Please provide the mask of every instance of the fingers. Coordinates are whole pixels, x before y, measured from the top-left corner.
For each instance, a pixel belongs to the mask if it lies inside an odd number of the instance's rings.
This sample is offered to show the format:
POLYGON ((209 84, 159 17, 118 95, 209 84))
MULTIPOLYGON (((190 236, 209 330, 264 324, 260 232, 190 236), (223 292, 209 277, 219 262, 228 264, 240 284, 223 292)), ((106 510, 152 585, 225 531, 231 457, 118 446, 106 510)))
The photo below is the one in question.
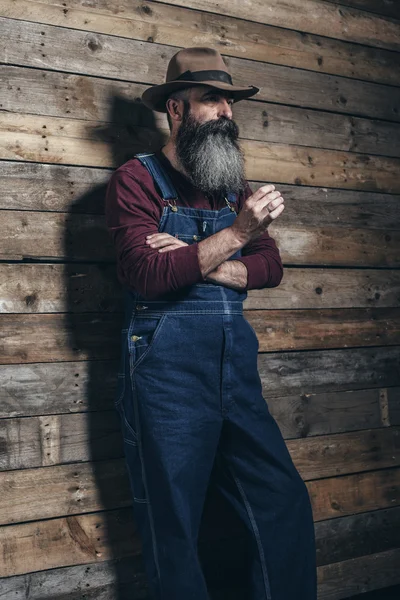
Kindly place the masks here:
POLYGON ((273 191, 266 195, 255 204, 253 210, 262 213, 266 208, 269 212, 273 210, 284 202, 284 200, 279 191, 273 191))
POLYGON ((262 212, 261 213, 264 223, 270 224, 268 223, 270 223, 280 215, 283 211, 285 207, 283 203, 283 198, 277 200, 281 200, 279 204, 271 210, 269 206, 264 208, 262 212))
POLYGON ((268 184, 263 186, 247 199, 246 202, 248 206, 257 206, 259 209, 265 206, 272 200, 279 197, 282 194, 277 190, 276 190, 274 185, 268 184))
POLYGON ((184 246, 188 245, 188 244, 169 234, 165 233, 157 233, 146 236, 146 242, 150 247, 154 249, 158 249, 159 252, 168 251, 184 246))
POLYGON ((273 194, 269 194, 268 197, 268 201, 265 206, 267 207, 270 212, 277 208, 279 206, 284 202, 284 200, 280 193, 281 192, 274 192, 273 194), (274 195, 274 194, 278 194, 279 195, 274 195))
POLYGON ((275 191, 275 186, 272 184, 267 184, 263 186, 261 186, 251 197, 255 199, 253 200, 258 200, 262 198, 267 194, 271 192, 275 191))

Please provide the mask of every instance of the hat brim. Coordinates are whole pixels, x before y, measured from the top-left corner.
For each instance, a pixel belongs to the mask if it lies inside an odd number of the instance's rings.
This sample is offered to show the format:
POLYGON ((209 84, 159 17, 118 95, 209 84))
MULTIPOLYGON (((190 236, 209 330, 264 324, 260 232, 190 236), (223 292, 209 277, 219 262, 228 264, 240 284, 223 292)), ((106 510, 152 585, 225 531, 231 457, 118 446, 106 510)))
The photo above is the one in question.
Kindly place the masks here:
POLYGON ((144 105, 153 110, 160 112, 167 112, 166 105, 167 98, 172 92, 194 86, 209 86, 213 88, 231 92, 234 102, 251 97, 259 92, 259 88, 252 86, 243 87, 230 85, 229 83, 217 82, 215 80, 207 81, 189 81, 181 80, 179 81, 173 81, 158 85, 152 86, 144 91, 141 98, 144 105))

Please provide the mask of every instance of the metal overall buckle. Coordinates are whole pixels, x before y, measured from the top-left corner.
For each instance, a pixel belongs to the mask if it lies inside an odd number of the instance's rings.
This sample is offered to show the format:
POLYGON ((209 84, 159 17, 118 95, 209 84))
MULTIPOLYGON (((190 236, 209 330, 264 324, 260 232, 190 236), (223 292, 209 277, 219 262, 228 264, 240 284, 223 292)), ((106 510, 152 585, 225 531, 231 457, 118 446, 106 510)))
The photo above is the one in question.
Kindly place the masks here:
POLYGON ((225 195, 224 198, 224 199, 227 205, 230 209, 231 211, 236 213, 236 211, 232 204, 229 201, 225 195))
POLYGON ((176 198, 168 199, 163 198, 164 202, 166 202, 173 212, 177 212, 178 211, 178 207, 176 205, 176 198))

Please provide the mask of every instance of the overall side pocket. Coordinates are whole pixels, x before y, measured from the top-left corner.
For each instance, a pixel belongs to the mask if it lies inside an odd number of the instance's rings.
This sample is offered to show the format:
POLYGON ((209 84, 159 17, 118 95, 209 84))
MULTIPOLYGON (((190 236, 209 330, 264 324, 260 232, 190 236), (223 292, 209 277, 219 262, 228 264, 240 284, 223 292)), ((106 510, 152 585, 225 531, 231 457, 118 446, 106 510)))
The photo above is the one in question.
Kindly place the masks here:
POLYGON ((167 314, 160 314, 158 315, 140 315, 135 316, 130 328, 128 336, 128 349, 131 360, 131 371, 135 370, 144 359, 150 352, 154 346, 163 324, 166 318, 167 314))

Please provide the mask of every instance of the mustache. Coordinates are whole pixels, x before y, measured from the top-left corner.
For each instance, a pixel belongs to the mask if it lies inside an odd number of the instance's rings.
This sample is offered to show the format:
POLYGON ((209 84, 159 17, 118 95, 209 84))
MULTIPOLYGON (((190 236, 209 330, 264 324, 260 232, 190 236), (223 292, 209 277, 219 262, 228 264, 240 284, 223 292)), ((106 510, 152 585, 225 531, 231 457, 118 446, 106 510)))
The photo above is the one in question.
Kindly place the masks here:
POLYGON ((204 123, 197 123, 195 127, 197 140, 200 143, 203 138, 208 138, 213 135, 220 135, 225 136, 233 140, 237 140, 239 136, 239 129, 237 124, 233 120, 226 117, 220 117, 220 118, 213 120, 208 121, 204 123))

